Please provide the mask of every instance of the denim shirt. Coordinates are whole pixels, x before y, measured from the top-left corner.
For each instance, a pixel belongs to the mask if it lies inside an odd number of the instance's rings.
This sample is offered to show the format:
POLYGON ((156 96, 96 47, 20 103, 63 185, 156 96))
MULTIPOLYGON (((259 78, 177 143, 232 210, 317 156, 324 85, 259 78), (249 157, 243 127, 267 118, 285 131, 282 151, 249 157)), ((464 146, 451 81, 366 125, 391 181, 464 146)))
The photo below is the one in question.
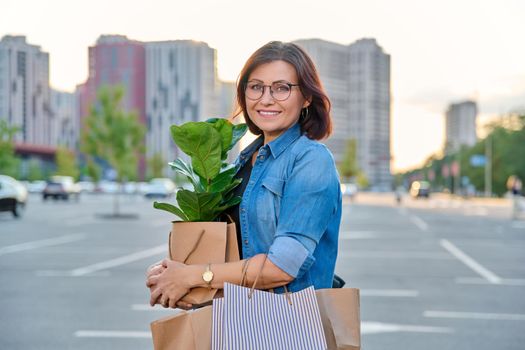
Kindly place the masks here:
MULTIPOLYGON (((249 161, 254 152, 259 148, 258 154, 240 204, 240 219, 243 258, 247 258, 263 253, 278 267, 295 279, 288 285, 289 291, 298 291, 312 285, 317 289, 326 288, 331 289, 338 249, 338 238, 341 216, 342 198, 338 175, 332 155, 326 146, 301 134, 300 125, 296 123, 276 139, 261 147, 263 140, 262 135, 242 151, 235 163, 239 168, 249 161)), ((275 288, 276 293, 282 292, 283 288, 275 288)))

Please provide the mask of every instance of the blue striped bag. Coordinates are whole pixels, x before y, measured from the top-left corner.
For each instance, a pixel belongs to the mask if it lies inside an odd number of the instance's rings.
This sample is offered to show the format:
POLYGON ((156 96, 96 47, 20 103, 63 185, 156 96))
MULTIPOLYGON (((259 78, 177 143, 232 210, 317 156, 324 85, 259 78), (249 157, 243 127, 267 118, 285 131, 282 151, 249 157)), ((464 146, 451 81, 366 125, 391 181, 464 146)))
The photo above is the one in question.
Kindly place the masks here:
POLYGON ((251 288, 225 283, 224 288, 224 298, 213 300, 212 325, 212 350, 240 350, 244 349, 261 350, 307 350, 328 349, 323 328, 319 309, 314 288, 310 287, 295 293, 276 294, 251 288))

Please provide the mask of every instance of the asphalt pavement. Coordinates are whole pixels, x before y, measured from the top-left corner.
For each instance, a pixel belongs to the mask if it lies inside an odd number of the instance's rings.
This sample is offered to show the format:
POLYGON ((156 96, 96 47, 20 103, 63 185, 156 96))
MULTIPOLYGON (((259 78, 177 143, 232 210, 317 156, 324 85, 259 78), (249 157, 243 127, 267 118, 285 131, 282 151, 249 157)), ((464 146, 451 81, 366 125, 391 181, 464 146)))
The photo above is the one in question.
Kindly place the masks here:
MULTIPOLYGON (((524 350, 525 343, 525 220, 511 220, 506 202, 453 199, 438 196, 429 200, 413 200, 406 198, 398 207, 392 194, 379 195, 360 193, 355 201, 345 200, 336 272, 346 280, 347 286, 359 288, 361 293, 362 348, 368 350, 403 349, 426 349, 524 350)), ((144 284, 145 269, 150 264, 166 256, 171 215, 152 208, 152 202, 139 196, 122 195, 121 212, 128 214, 138 214, 136 218, 108 219, 99 214, 112 213, 113 197, 109 195, 83 195, 79 202, 43 201, 33 194, 22 219, 14 219, 7 213, 0 213, 0 349, 152 349, 148 323, 178 311, 148 306, 149 294, 144 284)))

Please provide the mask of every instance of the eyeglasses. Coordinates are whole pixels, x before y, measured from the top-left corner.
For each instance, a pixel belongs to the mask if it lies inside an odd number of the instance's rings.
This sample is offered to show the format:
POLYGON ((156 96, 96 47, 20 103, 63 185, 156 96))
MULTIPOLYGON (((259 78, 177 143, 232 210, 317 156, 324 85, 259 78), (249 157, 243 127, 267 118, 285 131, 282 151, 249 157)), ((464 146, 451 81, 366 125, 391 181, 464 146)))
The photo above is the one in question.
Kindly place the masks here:
POLYGON ((264 95, 266 86, 270 88, 270 94, 272 98, 278 101, 283 101, 289 98, 291 94, 292 87, 300 85, 283 82, 275 82, 270 85, 265 85, 259 82, 251 81, 246 84, 245 93, 246 97, 251 100, 258 100, 264 95))

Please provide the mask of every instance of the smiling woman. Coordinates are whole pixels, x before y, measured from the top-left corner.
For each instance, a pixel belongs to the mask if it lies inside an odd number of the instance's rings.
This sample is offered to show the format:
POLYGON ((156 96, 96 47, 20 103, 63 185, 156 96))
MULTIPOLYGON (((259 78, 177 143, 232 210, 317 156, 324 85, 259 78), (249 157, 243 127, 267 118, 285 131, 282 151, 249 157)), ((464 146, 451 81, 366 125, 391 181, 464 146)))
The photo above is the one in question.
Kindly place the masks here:
POLYGON ((234 195, 243 197, 241 203, 225 212, 233 218, 237 227, 239 252, 243 261, 218 264, 186 265, 168 259, 149 268, 147 284, 151 289, 151 302, 168 306, 191 307, 179 301, 191 288, 200 287, 223 288, 225 283, 240 283, 242 269, 246 266, 246 285, 256 284, 259 289, 274 288, 276 293, 283 293, 286 287, 293 292, 312 286, 318 289, 332 287, 338 247, 338 237, 341 218, 341 194, 339 180, 333 157, 328 149, 316 140, 326 138, 331 132, 330 103, 323 89, 313 62, 300 47, 293 43, 270 42, 259 49, 249 58, 241 72, 237 87, 238 115, 243 114, 252 133, 260 136, 242 151, 236 162, 238 178, 242 179, 242 184, 236 188, 234 195))

